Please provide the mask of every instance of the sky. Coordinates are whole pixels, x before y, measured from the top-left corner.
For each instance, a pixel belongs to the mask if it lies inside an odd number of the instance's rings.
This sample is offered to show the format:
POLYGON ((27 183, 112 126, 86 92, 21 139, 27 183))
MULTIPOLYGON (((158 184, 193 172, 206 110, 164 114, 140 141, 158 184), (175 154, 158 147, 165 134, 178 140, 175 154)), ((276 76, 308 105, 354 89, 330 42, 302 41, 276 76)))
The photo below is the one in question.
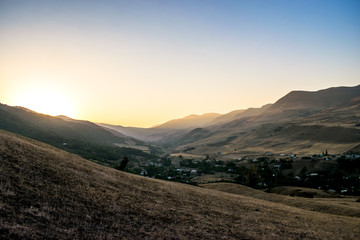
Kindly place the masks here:
POLYGON ((339 86, 354 86, 360 84, 360 1, 356 0, 193 0, 107 0, 101 1, 59 0, 0 0, 0 103, 21 106, 50 115, 66 115, 72 118, 126 126, 148 127, 190 114, 217 113, 226 113, 233 110, 257 107, 274 102, 292 90, 303 90, 312 91, 339 86))

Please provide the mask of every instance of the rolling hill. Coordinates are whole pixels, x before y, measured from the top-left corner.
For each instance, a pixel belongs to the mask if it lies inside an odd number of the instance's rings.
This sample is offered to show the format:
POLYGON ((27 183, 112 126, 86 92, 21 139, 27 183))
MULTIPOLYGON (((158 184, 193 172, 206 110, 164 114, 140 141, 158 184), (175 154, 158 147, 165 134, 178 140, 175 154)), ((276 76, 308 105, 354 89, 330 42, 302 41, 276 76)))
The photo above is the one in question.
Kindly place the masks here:
POLYGON ((48 145, 0 130, 0 238, 5 239, 358 239, 360 232, 360 218, 347 210, 351 208, 358 213, 360 207, 356 202, 343 206, 341 211, 332 211, 337 205, 326 204, 326 213, 317 210, 316 205, 295 197, 287 200, 293 204, 284 204, 261 196, 246 188, 234 194, 210 189, 146 178, 118 171, 86 160, 48 145))
POLYGON ((74 120, 65 116, 61 116, 53 117, 48 115, 40 114, 25 108, 19 107, 13 107, 0 104, 0 129, 12 132, 50 144, 54 146, 80 155, 89 159, 104 161, 109 160, 116 160, 130 151, 134 154, 143 155, 142 151, 134 149, 134 150, 125 149, 125 147, 129 148, 143 147, 148 145, 138 140, 127 136, 117 132, 107 130, 91 122, 87 121, 74 120), (117 147, 122 146, 123 148, 117 147))

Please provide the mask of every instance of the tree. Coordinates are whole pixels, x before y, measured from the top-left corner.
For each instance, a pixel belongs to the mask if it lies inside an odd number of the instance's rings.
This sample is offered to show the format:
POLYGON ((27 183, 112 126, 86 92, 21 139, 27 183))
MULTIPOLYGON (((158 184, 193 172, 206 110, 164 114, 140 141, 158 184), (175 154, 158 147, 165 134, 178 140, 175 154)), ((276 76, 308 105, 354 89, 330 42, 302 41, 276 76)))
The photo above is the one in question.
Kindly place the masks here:
POLYGON ((128 165, 129 159, 126 157, 124 157, 120 164, 116 169, 121 170, 119 171, 124 171, 126 167, 127 163, 128 165))

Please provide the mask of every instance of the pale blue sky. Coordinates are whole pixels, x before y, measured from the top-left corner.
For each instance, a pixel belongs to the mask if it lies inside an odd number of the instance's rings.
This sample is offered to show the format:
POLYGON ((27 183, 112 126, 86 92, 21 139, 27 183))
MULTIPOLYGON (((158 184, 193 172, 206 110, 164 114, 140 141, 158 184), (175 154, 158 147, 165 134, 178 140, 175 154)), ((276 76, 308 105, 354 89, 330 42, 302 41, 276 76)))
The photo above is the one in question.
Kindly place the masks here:
POLYGON ((76 118, 133 126, 149 126, 194 113, 216 112, 225 113, 232 110, 259 106, 273 102, 291 90, 315 90, 335 86, 352 86, 360 84, 360 1, 302 0, 233 0, 211 1, 207 0, 155 1, 150 0, 108 1, 10 1, 0 0, 0 102, 12 105, 23 105, 34 109, 39 102, 55 103, 47 93, 41 96, 41 92, 55 91, 52 95, 66 99, 73 111, 64 113, 76 118), (28 100, 35 94, 39 99, 35 104, 28 100))

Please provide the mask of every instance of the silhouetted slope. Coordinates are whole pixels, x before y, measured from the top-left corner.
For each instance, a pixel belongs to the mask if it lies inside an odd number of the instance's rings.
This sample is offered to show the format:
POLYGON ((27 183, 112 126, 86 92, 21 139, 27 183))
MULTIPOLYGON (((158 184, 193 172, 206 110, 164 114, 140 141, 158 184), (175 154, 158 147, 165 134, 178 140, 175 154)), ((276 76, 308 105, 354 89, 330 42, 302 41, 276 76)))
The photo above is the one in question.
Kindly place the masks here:
POLYGON ((145 178, 117 171, 88 161, 45 144, 0 131, 0 237, 4 239, 302 239, 306 238, 321 239, 356 239, 360 233, 360 219, 302 210, 297 208, 244 196, 229 194, 186 185, 145 178))
POLYGON ((42 141, 45 139, 50 139, 51 143, 61 143, 66 142, 67 139, 77 139, 99 144, 103 144, 124 143, 128 140, 126 136, 116 136, 93 123, 86 121, 75 120, 62 116, 58 117, 54 117, 34 112, 27 109, 7 106, 7 105, 0 104, 0 128, 4 130, 11 131, 17 133, 42 141))
POLYGON ((113 133, 95 124, 88 121, 81 121, 72 119, 64 116, 54 117, 37 113, 27 109, 19 107, 11 107, 6 105, 0 104, 0 129, 16 133, 34 139, 38 140, 80 155, 89 159, 104 161, 112 161, 121 159, 125 155, 129 154, 136 155, 145 155, 140 150, 120 148, 115 146, 115 144, 122 144, 123 146, 132 145, 144 145, 141 141, 128 137, 119 133, 113 133))

